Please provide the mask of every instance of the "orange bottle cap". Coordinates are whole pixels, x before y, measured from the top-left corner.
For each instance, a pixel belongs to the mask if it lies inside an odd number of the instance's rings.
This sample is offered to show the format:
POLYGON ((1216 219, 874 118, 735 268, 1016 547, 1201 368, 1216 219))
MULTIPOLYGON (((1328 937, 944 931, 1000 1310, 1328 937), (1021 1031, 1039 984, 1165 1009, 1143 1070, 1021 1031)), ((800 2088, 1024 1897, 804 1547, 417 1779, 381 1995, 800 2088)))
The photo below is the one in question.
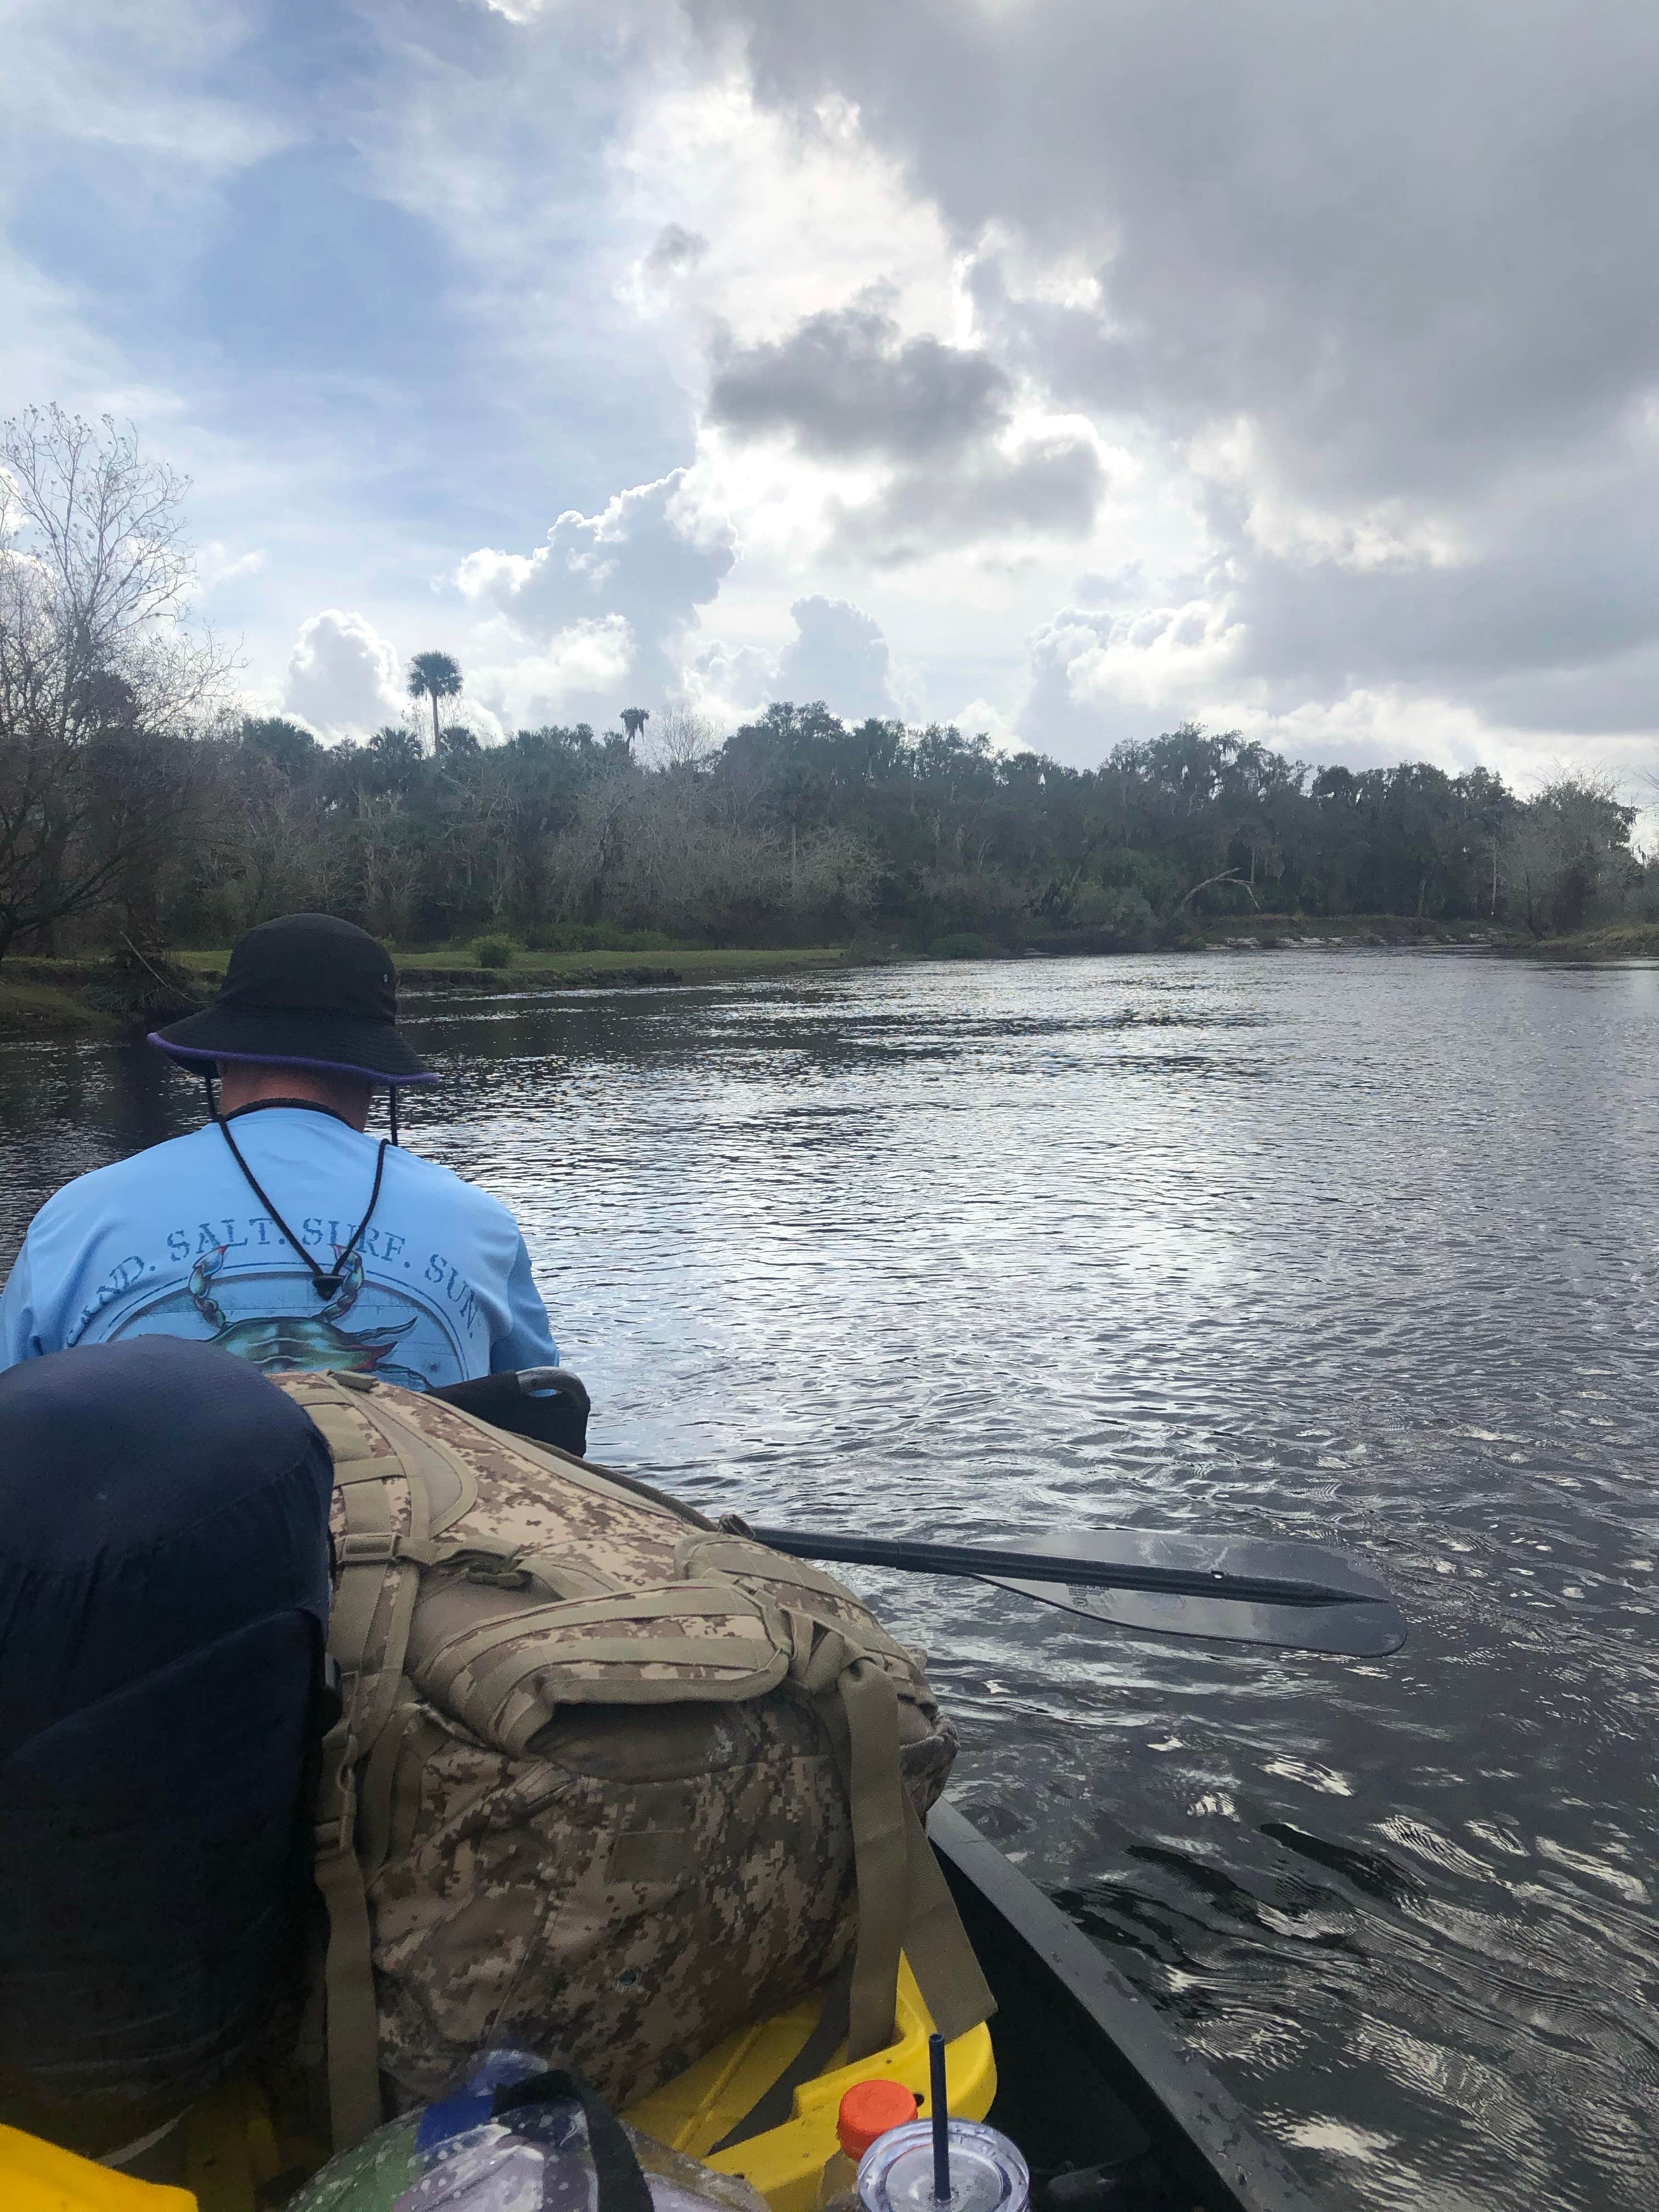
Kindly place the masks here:
POLYGON ((919 2100, 912 2091, 890 2076, 858 2081, 843 2094, 839 2108, 836 2132, 842 2152, 850 2159, 858 2161, 882 2134, 915 2119, 919 2100))

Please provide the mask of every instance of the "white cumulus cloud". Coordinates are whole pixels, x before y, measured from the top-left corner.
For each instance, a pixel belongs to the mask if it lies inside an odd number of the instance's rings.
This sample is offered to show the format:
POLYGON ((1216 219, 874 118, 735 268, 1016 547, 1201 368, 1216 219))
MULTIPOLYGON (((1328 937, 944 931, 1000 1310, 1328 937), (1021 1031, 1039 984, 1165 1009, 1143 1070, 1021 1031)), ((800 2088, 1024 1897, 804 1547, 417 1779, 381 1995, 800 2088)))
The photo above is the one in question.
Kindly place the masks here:
POLYGON ((732 649, 715 641, 698 657, 691 675, 699 705, 726 717, 781 699, 801 704, 820 700, 844 720, 903 716, 910 706, 905 678, 893 667, 889 643, 878 621, 850 601, 815 594, 796 599, 790 610, 796 634, 775 653, 751 645, 732 649))
POLYGON ((678 680, 678 666, 673 651, 701 605, 714 600, 736 558, 735 532, 726 516, 697 505, 683 470, 617 494, 601 512, 590 517, 571 509, 558 516, 543 544, 526 555, 482 547, 464 557, 454 575, 457 586, 474 606, 495 608, 520 635, 551 650, 554 640, 568 637, 565 652, 588 652, 602 624, 608 662, 625 634, 629 646, 625 672, 639 687, 659 693, 678 680))
POLYGON ((1149 721, 1164 727, 1191 716, 1212 715, 1241 696, 1237 666, 1245 633, 1225 595, 1110 612, 1067 606, 1039 630, 1030 643, 1031 690, 1020 719, 1027 739, 1042 749, 1066 732, 1088 732, 1097 742, 1146 734, 1149 721))
POLYGON ((393 647, 362 614, 329 608, 303 623, 289 658, 284 694, 285 708, 325 736, 360 735, 402 715, 406 704, 398 657, 393 647))
POLYGON ((545 648, 478 665, 468 680, 490 703, 501 724, 507 728, 534 727, 546 723, 611 722, 623 702, 634 658, 634 635, 624 617, 612 615, 577 622, 556 633, 545 648))

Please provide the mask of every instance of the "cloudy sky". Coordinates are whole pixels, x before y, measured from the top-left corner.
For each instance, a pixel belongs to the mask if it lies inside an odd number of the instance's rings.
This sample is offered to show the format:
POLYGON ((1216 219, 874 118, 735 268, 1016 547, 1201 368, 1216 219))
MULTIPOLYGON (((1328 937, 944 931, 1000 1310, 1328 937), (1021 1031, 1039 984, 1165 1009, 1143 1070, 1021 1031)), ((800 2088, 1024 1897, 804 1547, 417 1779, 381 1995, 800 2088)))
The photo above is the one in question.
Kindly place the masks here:
POLYGON ((401 667, 416 649, 455 653, 482 730, 687 700, 728 724, 775 696, 967 726, 1080 762, 1190 717, 1256 733, 1311 759, 1490 762, 1524 784, 1569 760, 1639 774, 1659 765, 1659 9, 1638 0, 0 0, 0 409, 47 399, 134 419, 149 446, 191 472, 204 616, 242 643, 248 696, 331 734, 365 731, 401 711, 401 667))

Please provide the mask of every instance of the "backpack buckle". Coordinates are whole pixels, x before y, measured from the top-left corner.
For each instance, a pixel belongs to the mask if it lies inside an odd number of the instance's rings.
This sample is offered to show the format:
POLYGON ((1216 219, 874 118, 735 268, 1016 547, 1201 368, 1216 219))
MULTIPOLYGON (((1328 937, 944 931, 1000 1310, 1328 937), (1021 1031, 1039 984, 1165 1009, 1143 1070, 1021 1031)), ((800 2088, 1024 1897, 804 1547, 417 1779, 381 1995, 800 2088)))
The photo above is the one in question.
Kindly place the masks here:
POLYGON ((494 1569, 474 1565, 465 1570, 465 1579, 472 1583, 511 1591, 523 1590, 531 1587, 532 1577, 526 1569, 509 1566, 494 1569))
POLYGON ((520 1590, 530 1587, 535 1577, 523 1563, 530 1547, 521 1545, 498 1551, 483 1545, 463 1545, 447 1553, 444 1564, 461 1565, 463 1577, 470 1583, 508 1590, 520 1590))
POLYGON ((399 1533, 349 1533, 337 1544, 337 1558, 342 1566, 352 1565, 387 1565, 398 1559, 402 1540, 399 1533))

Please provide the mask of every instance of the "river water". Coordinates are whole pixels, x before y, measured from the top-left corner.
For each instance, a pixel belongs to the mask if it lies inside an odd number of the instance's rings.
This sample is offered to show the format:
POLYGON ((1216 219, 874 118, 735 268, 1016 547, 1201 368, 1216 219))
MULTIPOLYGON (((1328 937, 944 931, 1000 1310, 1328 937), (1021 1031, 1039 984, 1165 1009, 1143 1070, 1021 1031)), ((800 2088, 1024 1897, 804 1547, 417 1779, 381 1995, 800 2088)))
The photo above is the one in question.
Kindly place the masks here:
MULTIPOLYGON (((595 1393, 594 1453, 753 1517, 949 1539, 1097 1522, 1276 1534, 1356 1548, 1381 1565, 1413 1626, 1403 1654, 1367 1662, 1127 1638, 978 1584, 851 1572, 897 1630, 922 1643, 963 1740, 953 1794, 1176 2021, 1334 2204, 1452 2212, 1659 2205, 1659 1892, 1652 1759, 1659 1680, 1659 1371, 1656 1370, 1659 970, 1546 969, 1476 957, 1368 951, 907 967, 708 988, 409 1003, 417 1039, 449 1080, 411 1110, 410 1143, 497 1191, 522 1219, 565 1356, 595 1393)), ((40 1199, 66 1176, 191 1124, 197 1095, 139 1047, 0 1045, 0 1265, 40 1199)))

